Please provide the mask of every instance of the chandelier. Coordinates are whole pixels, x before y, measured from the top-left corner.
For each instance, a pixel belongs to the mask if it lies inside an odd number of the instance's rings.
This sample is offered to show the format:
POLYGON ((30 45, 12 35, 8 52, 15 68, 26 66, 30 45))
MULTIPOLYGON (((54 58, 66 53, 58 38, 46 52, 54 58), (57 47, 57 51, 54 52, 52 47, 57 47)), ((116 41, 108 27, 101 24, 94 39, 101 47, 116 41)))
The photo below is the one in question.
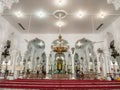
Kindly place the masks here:
POLYGON ((59 22, 58 24, 59 28, 59 33, 58 40, 57 44, 53 45, 53 51, 59 53, 57 54, 62 54, 63 52, 67 52, 69 48, 69 47, 66 43, 65 45, 63 38, 62 40, 61 31, 61 25, 62 27, 61 19, 63 19, 67 16, 67 12, 63 10, 56 10, 55 12, 54 10, 53 16, 58 19, 59 19, 60 24, 59 22))
POLYGON ((109 4, 113 4, 115 8, 115 10, 118 10, 120 7, 120 0, 107 0, 108 5, 109 4))
POLYGON ((69 48, 69 47, 66 43, 65 45, 63 38, 62 40, 61 32, 61 28, 63 24, 62 25, 61 19, 63 19, 67 16, 67 12, 63 10, 56 10, 53 14, 54 17, 58 19, 59 19, 59 24, 58 22, 59 30, 58 43, 54 45, 53 46, 53 51, 59 53, 57 54, 62 54, 63 52, 67 52, 69 48))
POLYGON ((11 8, 13 4, 14 3, 18 3, 20 1, 18 0, 0 0, 0 13, 1 15, 6 8, 11 9, 11 8))
POLYGON ((67 52, 69 48, 68 45, 64 45, 62 42, 62 36, 60 34, 58 38, 59 43, 58 44, 53 46, 53 51, 59 53, 57 54, 62 54, 63 52, 67 52))

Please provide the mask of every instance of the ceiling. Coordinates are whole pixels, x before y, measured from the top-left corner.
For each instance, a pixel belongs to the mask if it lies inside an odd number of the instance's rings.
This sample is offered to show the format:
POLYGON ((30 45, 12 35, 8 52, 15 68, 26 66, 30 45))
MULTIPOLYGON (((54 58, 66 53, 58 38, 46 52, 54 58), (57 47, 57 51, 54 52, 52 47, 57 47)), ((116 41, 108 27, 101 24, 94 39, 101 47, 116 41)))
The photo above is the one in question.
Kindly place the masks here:
POLYGON ((65 22, 65 24, 62 28, 62 33, 68 34, 75 33, 73 34, 84 33, 95 33, 99 32, 103 30, 115 20, 120 15, 112 15, 115 14, 119 14, 119 9, 117 12, 114 8, 112 4, 107 4, 107 0, 67 0, 67 1, 66 5, 62 6, 55 5, 55 0, 20 0, 20 2, 16 4, 14 4, 10 10, 5 10, 3 14, 3 17, 8 20, 11 24, 21 32, 26 33, 28 33, 28 30, 30 17, 31 15, 31 22, 29 32, 32 33, 49 34, 54 34, 58 33, 58 28, 59 27, 54 24, 58 21, 52 14, 54 11, 59 9, 64 10, 69 14, 73 14, 71 15, 69 15, 61 21, 65 22), (45 12, 47 16, 44 18, 40 18, 35 15, 36 12, 41 10, 45 12), (79 10, 85 11, 86 13, 86 14, 83 18, 79 18, 74 15, 79 10), (104 11, 108 13, 108 15, 103 19, 97 17, 97 15, 100 11, 104 11), (19 11, 19 10, 23 12, 25 16, 23 18, 19 18, 14 15, 14 12, 19 11), (18 24, 20 22, 25 29, 24 31, 18 24), (98 30, 96 30, 97 27, 103 23, 102 27, 98 30))

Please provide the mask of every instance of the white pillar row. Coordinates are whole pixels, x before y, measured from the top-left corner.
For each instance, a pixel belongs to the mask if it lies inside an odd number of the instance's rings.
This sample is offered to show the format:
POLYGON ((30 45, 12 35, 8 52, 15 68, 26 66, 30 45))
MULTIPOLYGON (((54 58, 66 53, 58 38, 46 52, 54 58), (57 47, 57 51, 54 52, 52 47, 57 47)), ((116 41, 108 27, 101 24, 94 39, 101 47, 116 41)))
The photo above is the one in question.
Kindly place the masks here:
POLYGON ((44 79, 49 79, 49 55, 50 54, 46 53, 46 78, 44 79))

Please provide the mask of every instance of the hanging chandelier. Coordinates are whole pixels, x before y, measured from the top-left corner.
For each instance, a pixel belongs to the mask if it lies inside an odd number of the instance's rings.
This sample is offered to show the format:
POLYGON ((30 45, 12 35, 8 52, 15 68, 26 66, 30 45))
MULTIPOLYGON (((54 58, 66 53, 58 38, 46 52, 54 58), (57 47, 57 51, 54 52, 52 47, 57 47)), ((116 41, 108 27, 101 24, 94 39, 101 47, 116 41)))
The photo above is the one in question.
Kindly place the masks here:
POLYGON ((59 30, 59 34, 57 42, 57 44, 53 45, 53 51, 59 53, 57 54, 61 54, 68 51, 69 47, 66 43, 65 45, 63 38, 62 40, 61 31, 61 27, 63 26, 63 22, 62 24, 61 19, 63 19, 67 16, 67 12, 63 10, 56 10, 53 14, 54 17, 58 19, 59 19, 59 24, 58 22, 59 30))
POLYGON ((59 43, 58 44, 53 46, 53 51, 59 53, 57 54, 62 54, 63 52, 67 52, 69 48, 69 46, 68 45, 64 45, 62 42, 62 37, 63 36, 59 35, 58 40, 59 43))
POLYGON ((20 1, 18 0, 0 0, 0 13, 1 15, 6 8, 8 9, 12 9, 11 8, 13 4, 14 3, 18 3, 20 1))

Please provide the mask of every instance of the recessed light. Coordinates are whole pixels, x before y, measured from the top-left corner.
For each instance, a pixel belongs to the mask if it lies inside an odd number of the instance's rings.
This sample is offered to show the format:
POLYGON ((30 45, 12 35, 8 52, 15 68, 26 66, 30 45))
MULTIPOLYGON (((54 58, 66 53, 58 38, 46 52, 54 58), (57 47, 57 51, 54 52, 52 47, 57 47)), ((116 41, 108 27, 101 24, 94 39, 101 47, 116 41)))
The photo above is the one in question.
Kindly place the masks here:
POLYGON ((76 17, 83 18, 81 17, 85 16, 85 12, 81 11, 79 11, 76 15, 78 16, 76 17))
POLYGON ((57 21, 59 22, 56 22, 56 25, 59 27, 61 27, 65 25, 65 23, 61 21, 57 21))
POLYGON ((66 4, 66 0, 55 0, 56 4, 60 6, 62 6, 66 4))
POLYGON ((104 12, 100 12, 98 15, 99 18, 105 18, 106 15, 108 15, 104 12))
POLYGON ((40 11, 36 13, 37 16, 41 18, 45 17, 47 15, 42 11, 40 11))
POLYGON ((15 11, 15 15, 20 18, 21 17, 23 17, 23 13, 21 11, 17 11, 16 13, 15 11))

